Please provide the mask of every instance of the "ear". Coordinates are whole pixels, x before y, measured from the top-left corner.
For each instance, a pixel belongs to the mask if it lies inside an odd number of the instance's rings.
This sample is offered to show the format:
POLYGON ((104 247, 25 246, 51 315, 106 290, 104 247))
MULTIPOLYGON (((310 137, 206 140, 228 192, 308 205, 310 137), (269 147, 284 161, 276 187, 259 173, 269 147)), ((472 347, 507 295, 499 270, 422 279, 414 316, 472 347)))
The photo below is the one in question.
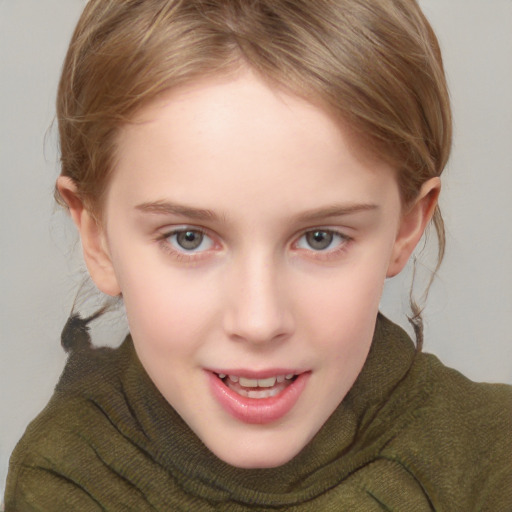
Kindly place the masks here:
POLYGON ((433 216, 437 203, 441 187, 441 183, 439 177, 435 177, 430 179, 423 184, 417 197, 412 204, 407 207, 402 215, 387 273, 387 277, 392 277, 398 274, 405 266, 408 260, 423 234, 427 225, 433 216))
POLYGON ((72 218, 79 231, 83 250, 84 258, 87 268, 92 279, 98 288, 103 292, 112 296, 118 296, 121 292, 114 270, 108 249, 107 241, 104 230, 102 226, 84 205, 82 200, 79 196, 76 185, 72 179, 68 177, 62 176, 57 179, 57 188, 61 196, 67 204, 72 218))

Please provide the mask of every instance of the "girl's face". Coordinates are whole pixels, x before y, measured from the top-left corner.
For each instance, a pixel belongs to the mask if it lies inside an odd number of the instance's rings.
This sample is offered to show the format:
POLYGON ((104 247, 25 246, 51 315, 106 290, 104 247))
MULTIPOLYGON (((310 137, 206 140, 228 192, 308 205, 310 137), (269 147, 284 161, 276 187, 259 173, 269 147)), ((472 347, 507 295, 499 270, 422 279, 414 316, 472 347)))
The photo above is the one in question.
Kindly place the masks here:
MULTIPOLYGON (((393 169, 363 152, 350 132, 321 108, 269 86, 248 71, 235 78, 209 80, 174 91, 141 112, 135 123, 123 128, 118 145, 119 158, 106 196, 104 224, 94 258, 86 251, 86 261, 99 288, 112 294, 122 293, 137 354, 155 386, 211 451, 231 465, 249 468, 278 466, 290 460, 311 440, 349 391, 363 366, 370 347, 384 280, 401 269, 422 231, 433 206, 438 184, 406 215, 402 215, 398 188, 393 169)), ((82 221, 82 236, 87 247, 87 235, 82 221)))

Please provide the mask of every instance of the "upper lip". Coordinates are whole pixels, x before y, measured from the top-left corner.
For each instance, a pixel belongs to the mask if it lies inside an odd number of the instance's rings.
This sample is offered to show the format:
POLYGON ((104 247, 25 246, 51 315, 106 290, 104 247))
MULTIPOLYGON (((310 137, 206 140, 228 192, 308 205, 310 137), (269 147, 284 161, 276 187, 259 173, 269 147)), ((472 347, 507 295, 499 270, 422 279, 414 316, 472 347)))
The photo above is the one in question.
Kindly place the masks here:
POLYGON ((242 377, 250 379, 264 379, 277 376, 284 375, 290 375, 288 374, 298 375, 307 371, 307 370, 299 369, 301 370, 290 368, 276 368, 261 370, 237 369, 232 368, 230 369, 208 369, 213 373, 217 374, 232 375, 242 377))

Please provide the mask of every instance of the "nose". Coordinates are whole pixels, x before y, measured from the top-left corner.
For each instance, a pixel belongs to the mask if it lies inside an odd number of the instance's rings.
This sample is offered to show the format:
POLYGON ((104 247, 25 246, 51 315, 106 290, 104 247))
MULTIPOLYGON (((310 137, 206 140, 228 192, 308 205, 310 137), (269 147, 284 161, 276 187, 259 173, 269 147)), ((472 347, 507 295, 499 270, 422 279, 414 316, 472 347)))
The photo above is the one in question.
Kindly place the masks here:
POLYGON ((268 256, 261 255, 252 257, 236 267, 229 279, 227 307, 224 314, 225 329, 230 339, 241 340, 259 345, 278 340, 283 340, 291 336, 296 328, 290 300, 287 291, 284 272, 280 271, 279 266, 268 256))

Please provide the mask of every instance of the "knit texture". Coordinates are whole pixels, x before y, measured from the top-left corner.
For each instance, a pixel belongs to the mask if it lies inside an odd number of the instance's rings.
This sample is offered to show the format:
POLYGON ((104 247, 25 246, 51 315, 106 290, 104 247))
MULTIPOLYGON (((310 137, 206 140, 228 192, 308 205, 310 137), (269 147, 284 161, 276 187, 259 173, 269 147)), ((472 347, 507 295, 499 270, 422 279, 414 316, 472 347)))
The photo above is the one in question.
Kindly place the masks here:
POLYGON ((11 458, 5 500, 6 512, 181 511, 185 512, 304 511, 383 511, 512 512, 512 388, 508 385, 474 384, 459 373, 442 365, 435 356, 417 353, 410 338, 398 327, 379 315, 370 354, 353 388, 316 436, 293 460, 278 468, 250 470, 232 467, 215 457, 191 431, 153 385, 138 360, 129 336, 119 349, 81 349, 71 355, 50 403, 28 427, 11 458))

